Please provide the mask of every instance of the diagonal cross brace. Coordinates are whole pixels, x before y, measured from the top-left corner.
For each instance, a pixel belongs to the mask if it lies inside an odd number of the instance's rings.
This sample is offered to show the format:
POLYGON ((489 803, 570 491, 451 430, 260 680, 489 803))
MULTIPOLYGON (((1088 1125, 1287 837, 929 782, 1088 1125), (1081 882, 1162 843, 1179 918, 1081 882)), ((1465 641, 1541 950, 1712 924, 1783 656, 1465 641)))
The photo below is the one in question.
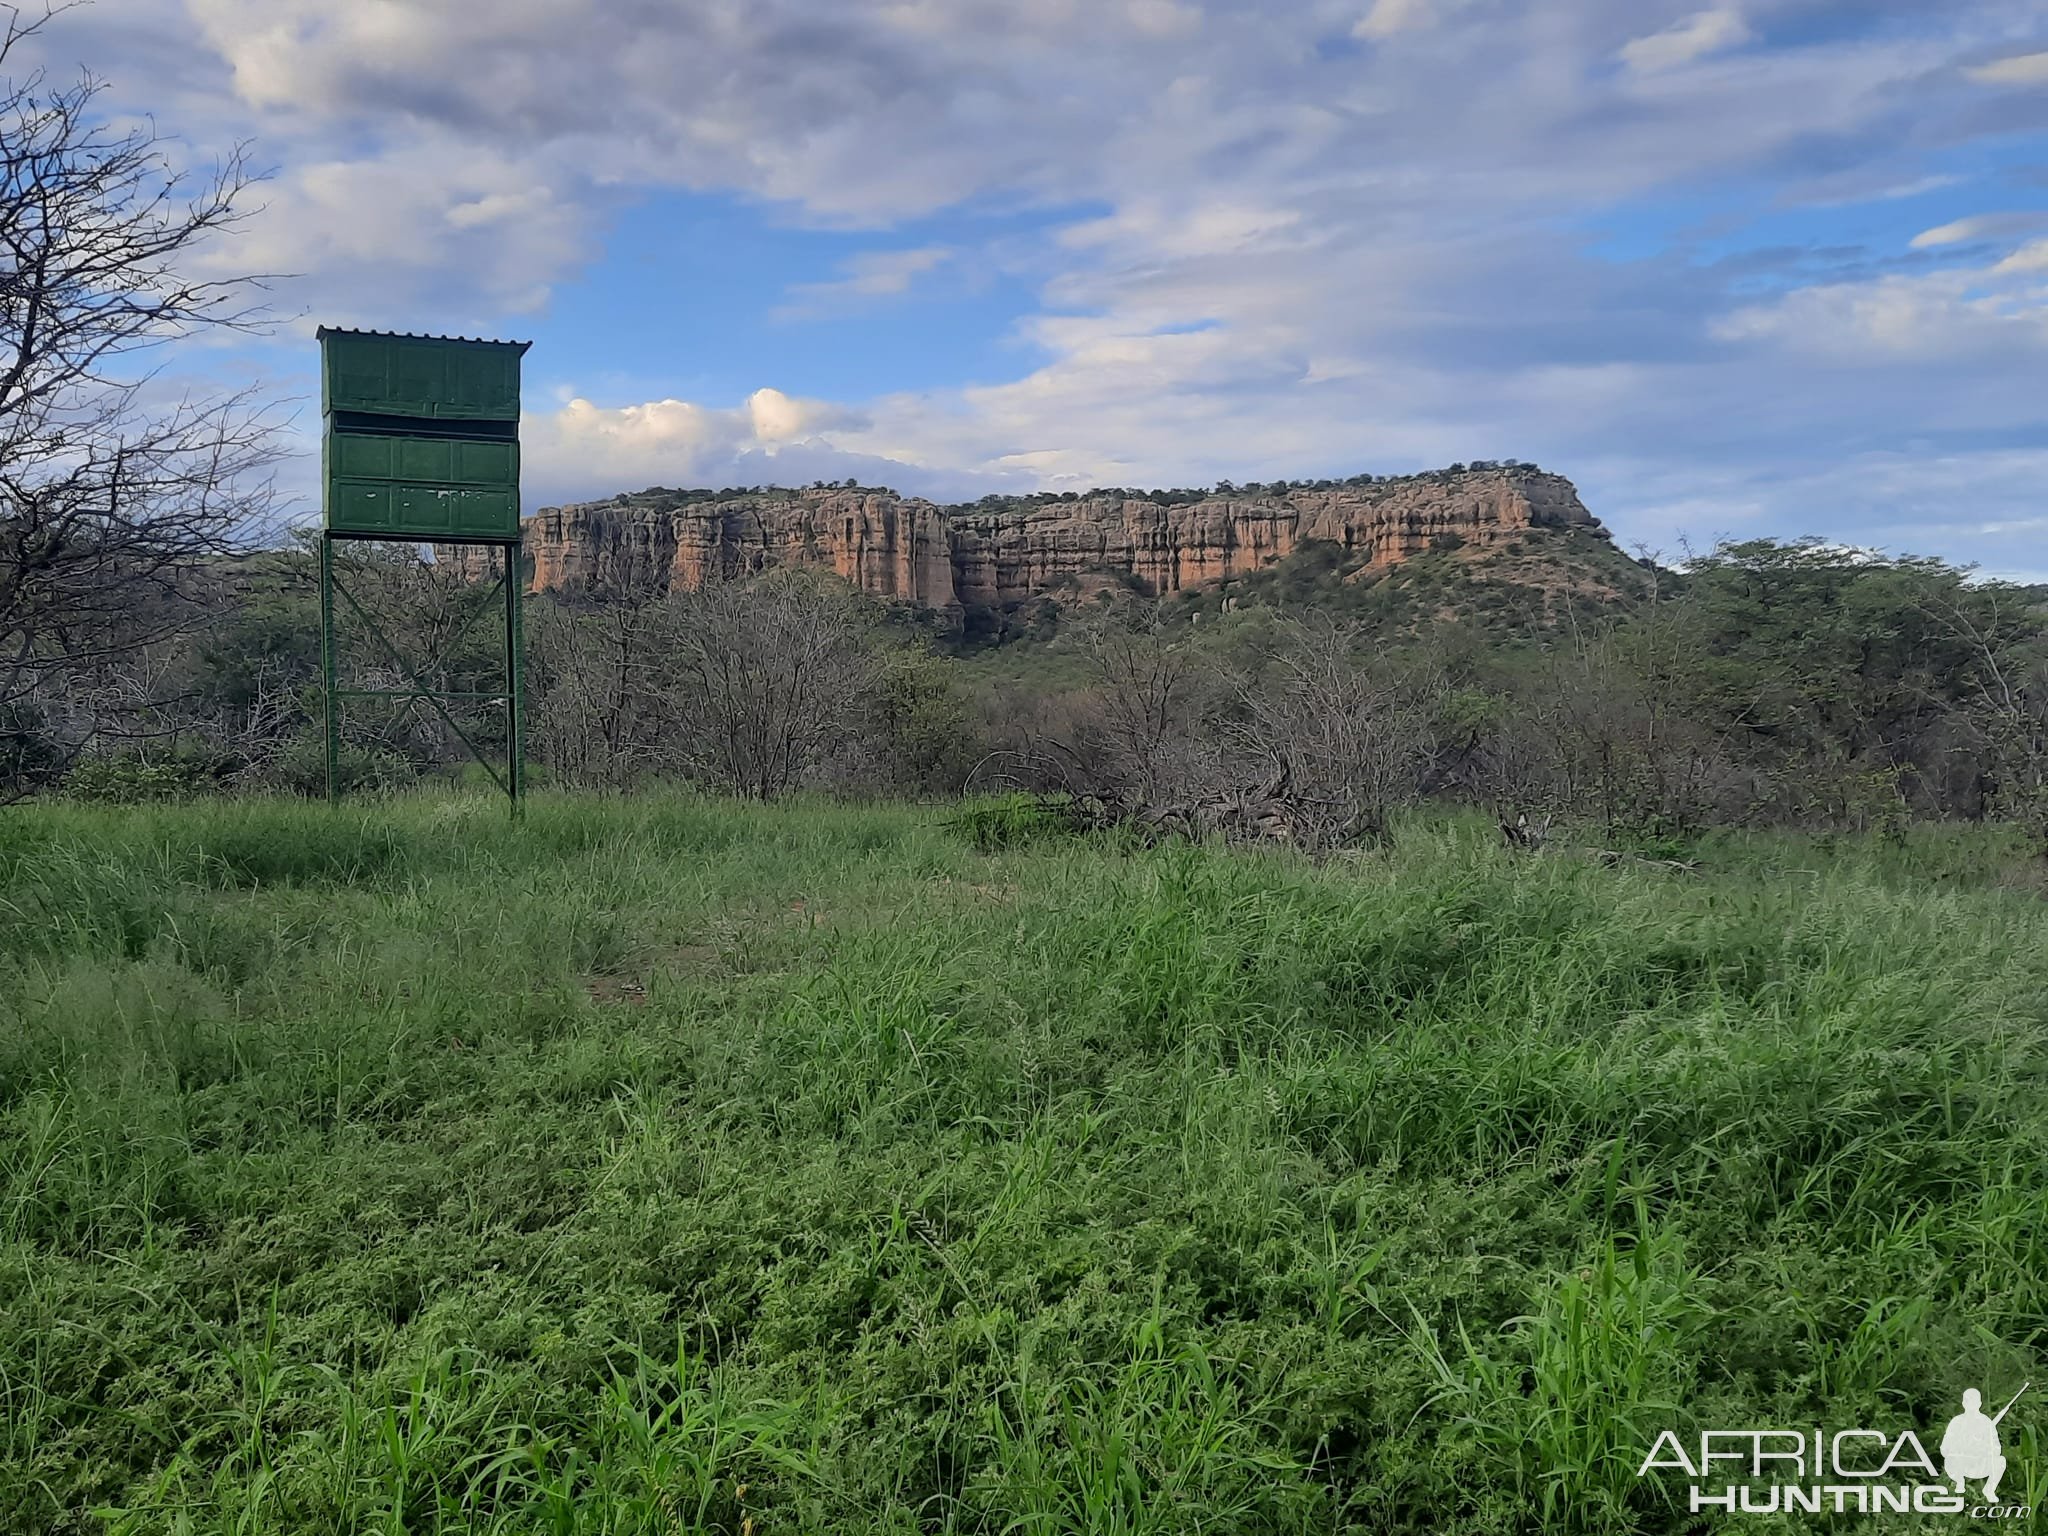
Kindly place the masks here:
MULTIPOLYGON (((512 793, 510 786, 444 706, 440 695, 423 687, 420 678, 405 661, 374 619, 353 596, 339 578, 338 572, 330 571, 330 584, 358 616, 399 673, 415 692, 413 696, 425 699, 490 776, 494 784, 509 797, 512 793)), ((457 639, 475 619, 473 614, 458 633, 457 639)))
POLYGON ((476 621, 495 606, 495 600, 504 588, 505 574, 501 573, 485 592, 481 600, 466 615, 451 637, 445 642, 442 655, 427 665, 433 667, 454 654, 461 641, 475 625, 476 621))

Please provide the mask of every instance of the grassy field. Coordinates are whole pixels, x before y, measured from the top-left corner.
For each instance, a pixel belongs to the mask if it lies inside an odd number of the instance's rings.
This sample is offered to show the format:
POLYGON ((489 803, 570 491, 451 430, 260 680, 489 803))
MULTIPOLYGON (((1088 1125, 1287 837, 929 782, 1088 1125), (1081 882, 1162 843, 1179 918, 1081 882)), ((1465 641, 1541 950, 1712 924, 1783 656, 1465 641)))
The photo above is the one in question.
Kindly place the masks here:
MULTIPOLYGON (((2048 1384, 2048 901, 1992 835, 1924 830, 1906 847, 1735 840, 1705 849, 1700 872, 1504 854, 1475 825, 1417 822, 1389 855, 1317 868, 1283 856, 1039 842, 987 853, 935 811, 541 797, 516 829, 489 800, 428 799, 341 810, 268 802, 132 810, 20 807, 0 818, 0 1532, 1013 1532, 1704 1530, 1636 1467, 1661 1427, 1942 1424, 1964 1385, 2048 1384)), ((2011 1498, 2044 1503, 2048 1409, 2024 1399, 2005 1427, 2011 1498)))

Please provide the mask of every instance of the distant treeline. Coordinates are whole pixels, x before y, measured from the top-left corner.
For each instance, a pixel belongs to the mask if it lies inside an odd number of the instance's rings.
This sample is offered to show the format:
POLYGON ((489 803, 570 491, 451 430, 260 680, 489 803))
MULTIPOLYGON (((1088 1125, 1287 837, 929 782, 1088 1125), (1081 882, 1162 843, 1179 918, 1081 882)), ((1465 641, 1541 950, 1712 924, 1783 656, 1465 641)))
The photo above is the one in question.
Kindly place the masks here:
MULTIPOLYGON (((1015 791, 1088 807, 1090 817, 1327 845, 1375 840, 1399 806, 1431 798, 1488 805, 1508 824, 1582 823, 1621 843, 1662 846, 1716 826, 1899 827, 1914 819, 2007 819, 2048 847, 2048 593, 1970 576, 1937 560, 1877 557, 1816 542, 1741 542, 1624 588, 1545 587, 1569 538, 1535 532, 1509 566, 1527 586, 1488 588, 1489 562, 1427 555, 1367 589, 1322 565, 1239 585, 1246 599, 1220 607, 1200 594, 1162 602, 1119 588, 1047 602, 1007 645, 958 650, 922 615, 884 605, 830 576, 782 570, 697 591, 533 600, 526 625, 530 761, 555 784, 618 788, 680 780, 764 800, 800 789, 891 797, 1015 791), (1503 589, 1544 605, 1504 612, 1503 589)), ((122 798, 255 788, 323 789, 319 615, 310 554, 292 549, 213 569, 199 598, 211 620, 117 659, 95 658, 9 704, 0 732, 0 770, 10 791, 122 798)), ((490 624, 469 624, 482 589, 385 546, 346 550, 343 578, 403 654, 429 663, 413 682, 458 693, 493 690, 500 658, 490 624)), ((451 722, 411 699, 354 699, 348 704, 342 769, 349 788, 369 790, 462 770, 468 738, 487 753, 504 750, 504 716, 486 704, 451 722)), ((343 623, 343 672, 367 686, 409 686, 385 653, 343 623)))
MULTIPOLYGON (((1213 486, 1142 489, 1112 485, 1083 491, 1044 491, 1015 495, 991 494, 966 503, 941 503, 951 509, 997 512, 1098 498, 1137 500, 1163 505, 1186 505, 1217 496, 1280 495, 1300 491, 1329 491, 1421 482, 1442 483, 1465 474, 1509 471, 1540 472, 1534 463, 1511 459, 1461 462, 1440 469, 1402 474, 1362 473, 1345 477, 1244 482, 1218 481, 1213 486)), ((741 487, 697 488, 651 487, 614 498, 620 503, 661 505, 718 504, 755 497, 800 495, 806 492, 840 491, 866 495, 898 496, 893 487, 865 485, 850 477, 841 481, 815 480, 805 487, 786 487, 774 484, 741 487)))

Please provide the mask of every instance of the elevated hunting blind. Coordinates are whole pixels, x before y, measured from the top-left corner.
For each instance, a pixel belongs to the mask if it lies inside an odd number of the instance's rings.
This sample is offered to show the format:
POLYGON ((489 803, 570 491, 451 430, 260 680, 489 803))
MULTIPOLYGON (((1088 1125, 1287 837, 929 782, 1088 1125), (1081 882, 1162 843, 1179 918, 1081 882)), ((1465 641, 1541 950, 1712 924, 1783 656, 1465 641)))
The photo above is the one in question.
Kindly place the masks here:
POLYGON ((520 630, 521 549, 518 438, 521 360, 530 343, 355 330, 319 327, 323 409, 321 583, 329 799, 339 798, 340 711, 344 698, 376 698, 423 702, 433 708, 518 806, 523 784, 520 630), (420 663, 403 656, 375 620, 337 579, 334 545, 337 540, 499 546, 498 581, 460 628, 465 631, 502 591, 504 606, 504 686, 502 692, 436 688, 442 659, 420 663), (341 687, 335 629, 336 596, 353 611, 380 649, 379 671, 403 678, 403 687, 341 687), (446 707, 452 700, 504 704, 505 775, 446 707))
POLYGON ((517 542, 519 535, 519 363, 529 344, 322 328, 317 332, 322 348, 323 444, 326 528, 336 536, 444 542, 517 542))

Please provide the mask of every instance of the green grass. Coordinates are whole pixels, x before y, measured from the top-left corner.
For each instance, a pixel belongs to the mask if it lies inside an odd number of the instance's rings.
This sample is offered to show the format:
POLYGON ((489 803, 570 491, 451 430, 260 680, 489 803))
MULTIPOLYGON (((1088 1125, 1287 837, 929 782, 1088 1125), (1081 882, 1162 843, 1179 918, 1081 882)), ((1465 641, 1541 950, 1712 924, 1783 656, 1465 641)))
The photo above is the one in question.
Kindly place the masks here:
MULTIPOLYGON (((1701 1528, 1634 1468, 1661 1427, 1941 1424, 1963 1386, 2048 1381, 2048 903, 1990 834, 1924 829, 1906 846, 1725 839, 1701 849, 1701 873, 1505 855, 1475 824, 1415 823, 1388 856, 1333 863, 1036 837, 986 851, 946 812, 542 797, 516 828, 490 801, 19 808, 0 821, 0 1532, 982 1532, 1671 1531, 1701 1528)), ((2041 1502, 2040 1412, 2007 1423, 2010 1493, 2041 1502)))

